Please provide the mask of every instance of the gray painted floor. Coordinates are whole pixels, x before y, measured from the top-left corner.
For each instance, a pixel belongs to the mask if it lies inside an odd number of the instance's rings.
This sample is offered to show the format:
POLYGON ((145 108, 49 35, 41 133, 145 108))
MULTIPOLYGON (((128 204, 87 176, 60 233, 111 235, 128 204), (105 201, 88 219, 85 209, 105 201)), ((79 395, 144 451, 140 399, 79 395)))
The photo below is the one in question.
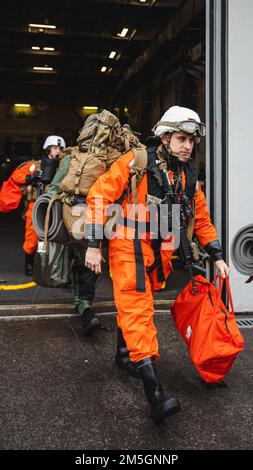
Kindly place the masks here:
MULTIPOLYGON (((253 384, 252 361, 253 350, 252 341, 253 330, 243 330, 245 337, 245 350, 240 354, 226 380, 226 386, 208 386, 202 381, 192 365, 185 345, 177 334, 173 321, 168 314, 156 314, 161 357, 158 366, 161 381, 168 396, 174 396, 180 400, 182 408, 181 413, 170 418, 166 426, 159 427, 152 424, 148 405, 144 396, 142 385, 138 380, 127 377, 123 371, 117 369, 114 362, 116 327, 115 315, 100 316, 105 329, 96 333, 93 338, 84 338, 79 316, 57 318, 55 314, 72 314, 72 289, 52 289, 36 286, 28 289, 0 291, 0 372, 1 376, 0 389, 0 449, 60 449, 131 450, 246 449, 253 450, 253 384), (13 316, 28 315, 26 319, 15 320, 13 316), (49 304, 52 308, 43 310, 42 304, 49 304), (42 313, 44 318, 37 317, 42 313)), ((0 247, 0 285, 21 284, 32 281, 23 274, 24 255, 22 251, 23 233, 24 228, 19 211, 5 215, 1 214, 0 247)), ((187 276, 181 269, 175 269, 166 290, 156 294, 157 301, 173 299, 187 281, 187 276)), ((96 299, 101 304, 97 311, 115 309, 107 306, 106 301, 112 304, 113 295, 111 281, 105 272, 98 281, 96 299)))
POLYGON ((158 427, 153 424, 149 415, 149 407, 145 399, 141 382, 126 376, 124 372, 117 369, 114 363, 114 348, 116 332, 114 315, 100 317, 106 330, 99 331, 93 338, 84 338, 79 318, 60 319, 10 320, 0 322, 0 362, 1 374, 0 395, 0 449, 94 449, 98 450, 119 449, 151 450, 160 449, 253 449, 253 374, 252 370, 253 342, 253 330, 242 330, 245 337, 245 349, 238 357, 226 380, 226 387, 206 385, 200 378, 190 361, 186 347, 177 333, 170 315, 161 314, 156 317, 160 347, 161 358, 158 364, 160 379, 167 394, 179 398, 182 408, 181 413, 170 418, 166 426, 158 427))

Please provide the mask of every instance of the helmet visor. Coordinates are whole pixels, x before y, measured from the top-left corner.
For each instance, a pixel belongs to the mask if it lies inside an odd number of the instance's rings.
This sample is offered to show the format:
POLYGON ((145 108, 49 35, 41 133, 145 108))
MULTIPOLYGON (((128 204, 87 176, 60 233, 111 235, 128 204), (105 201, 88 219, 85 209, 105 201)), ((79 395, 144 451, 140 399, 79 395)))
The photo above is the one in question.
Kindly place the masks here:
POLYGON ((201 135, 202 137, 206 135, 206 129, 205 124, 201 122, 197 122, 193 120, 188 120, 186 121, 180 121, 174 122, 164 121, 160 121, 156 124, 152 130, 154 133, 158 126, 161 126, 168 127, 168 131, 171 132, 172 130, 173 129, 191 134, 196 134, 200 137, 201 135))
POLYGON ((181 121, 183 122, 174 123, 177 128, 182 131, 190 134, 194 134, 196 133, 200 136, 205 136, 206 134, 206 129, 204 124, 200 122, 201 123, 199 123, 195 121, 181 121))

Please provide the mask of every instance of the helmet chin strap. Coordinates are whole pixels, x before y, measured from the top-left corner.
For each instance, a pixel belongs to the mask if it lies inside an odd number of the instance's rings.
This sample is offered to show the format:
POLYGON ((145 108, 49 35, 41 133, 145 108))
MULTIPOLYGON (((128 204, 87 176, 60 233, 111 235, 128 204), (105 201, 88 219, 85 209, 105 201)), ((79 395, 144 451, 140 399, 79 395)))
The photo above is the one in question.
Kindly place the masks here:
POLYGON ((179 158, 180 155, 175 153, 174 151, 173 153, 171 146, 170 147, 170 142, 169 142, 165 144, 164 145, 167 150, 169 154, 169 156, 173 156, 174 157, 179 158))
POLYGON ((170 156, 172 157, 179 158, 180 155, 175 153, 172 149, 170 144, 171 140, 171 134, 173 133, 170 133, 170 136, 168 141, 166 142, 163 141, 163 145, 164 147, 167 151, 169 155, 170 158, 170 156))

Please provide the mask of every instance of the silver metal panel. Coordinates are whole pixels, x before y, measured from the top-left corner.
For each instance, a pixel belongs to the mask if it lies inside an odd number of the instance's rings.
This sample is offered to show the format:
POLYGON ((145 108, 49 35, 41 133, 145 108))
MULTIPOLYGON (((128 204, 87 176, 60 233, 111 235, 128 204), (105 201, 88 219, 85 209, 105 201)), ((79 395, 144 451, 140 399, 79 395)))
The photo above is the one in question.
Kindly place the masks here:
MULTIPOLYGON (((229 166, 228 174, 229 190, 229 243, 230 249, 234 237, 238 230, 245 226, 253 223, 253 212, 252 208, 253 196, 253 157, 252 146, 253 124, 253 66, 252 55, 253 33, 252 25, 253 11, 253 0, 229 0, 228 5, 228 144, 229 166)), ((253 283, 245 284, 247 277, 239 273, 233 265, 230 257, 231 274, 230 278, 236 311, 253 311, 253 283)))
POLYGON ((221 0, 207 0, 206 3, 206 121, 207 125, 206 148, 206 170, 207 182, 213 177, 214 189, 212 197, 210 193, 210 184, 207 184, 207 201, 210 206, 211 196, 213 199, 213 221, 216 227, 220 240, 222 235, 221 222, 222 217, 221 196, 221 163, 222 159, 221 140, 221 122, 222 118, 221 109, 221 83, 220 79, 221 61, 221 0), (214 167, 211 174, 211 166, 214 167), (212 128, 212 136, 210 132, 212 128))
POLYGON ((206 0, 206 109, 208 133, 207 138, 207 186, 209 190, 207 195, 213 214, 213 218, 228 261, 231 269, 230 280, 236 312, 248 312, 253 311, 253 283, 244 284, 248 277, 238 272, 231 259, 231 248, 234 237, 240 229, 253 223, 253 212, 252 208, 253 194, 253 160, 251 147, 253 128, 253 66, 252 55, 253 33, 252 25, 253 9, 253 0, 206 0))

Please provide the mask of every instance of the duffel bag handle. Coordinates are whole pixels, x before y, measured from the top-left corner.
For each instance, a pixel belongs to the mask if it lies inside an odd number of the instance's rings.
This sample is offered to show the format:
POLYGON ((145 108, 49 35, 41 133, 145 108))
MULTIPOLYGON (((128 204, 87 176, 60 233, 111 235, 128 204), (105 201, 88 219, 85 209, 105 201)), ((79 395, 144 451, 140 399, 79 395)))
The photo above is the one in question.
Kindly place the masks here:
MULTIPOLYGON (((229 278, 227 275, 225 278, 227 291, 228 293, 229 304, 230 304, 232 311, 231 313, 235 314, 234 313, 234 306, 232 296, 229 280, 229 278)), ((221 279, 224 281, 224 278, 221 279)))
MULTIPOLYGON (((221 299, 221 295, 224 282, 224 278, 217 274, 215 277, 213 282, 212 283, 213 286, 219 276, 219 286, 217 300, 215 306, 215 312, 217 308, 221 299)), ((227 291, 228 295, 229 305, 230 305, 232 310, 230 313, 234 314, 234 306, 233 302, 232 295, 229 282, 229 278, 227 275, 225 278, 227 291)))
POLYGON ((219 286, 221 281, 221 276, 218 274, 217 273, 214 279, 211 283, 211 285, 215 285, 216 282, 219 277, 219 286))

